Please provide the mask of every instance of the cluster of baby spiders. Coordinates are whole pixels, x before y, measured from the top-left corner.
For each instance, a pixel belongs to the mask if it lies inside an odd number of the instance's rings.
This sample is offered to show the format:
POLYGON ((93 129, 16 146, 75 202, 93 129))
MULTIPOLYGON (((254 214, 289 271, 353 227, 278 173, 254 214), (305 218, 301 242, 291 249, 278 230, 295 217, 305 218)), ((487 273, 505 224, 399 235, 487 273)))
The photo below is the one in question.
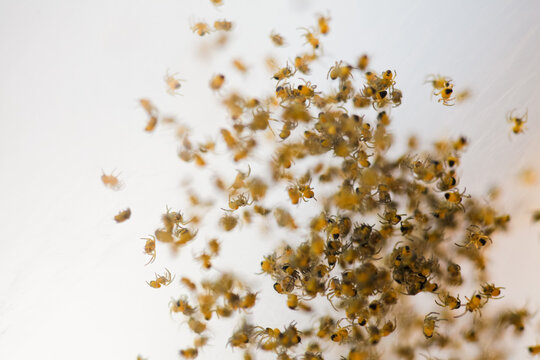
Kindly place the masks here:
MULTIPOLYGON (((394 143, 391 109, 402 105, 403 93, 396 87, 397 74, 394 70, 371 71, 369 55, 361 55, 354 66, 344 61, 336 61, 327 72, 330 90, 323 91, 307 78, 315 61, 321 61, 321 38, 330 32, 330 17, 318 15, 316 27, 302 29, 307 50, 296 55, 293 62, 271 70, 275 84, 265 97, 256 98, 226 89, 225 74, 212 75, 209 86, 219 97, 232 122, 218 131, 222 141, 194 142, 187 130, 179 131, 180 143, 179 158, 203 168, 208 167, 208 158, 219 156, 215 148, 223 149, 235 164, 244 164, 262 151, 268 159, 269 176, 254 172, 246 164, 229 182, 217 175, 214 184, 224 201, 204 201, 190 192, 190 211, 200 211, 201 218, 213 208, 222 212, 214 228, 224 231, 207 242, 203 251, 193 255, 205 271, 213 271, 213 260, 220 255, 222 246, 218 237, 258 222, 286 230, 291 237, 262 259, 259 273, 271 279, 274 291, 283 296, 283 306, 292 319, 281 328, 255 324, 250 317, 261 297, 238 276, 219 270, 213 279, 194 281, 184 276, 179 281, 189 292, 169 302, 170 314, 181 314, 195 337, 192 345, 179 351, 181 358, 193 359, 201 355, 208 343, 211 323, 225 318, 241 317, 239 324, 230 334, 227 345, 234 349, 241 349, 245 360, 253 359, 256 352, 271 354, 278 360, 298 359, 317 360, 339 356, 347 360, 381 359, 388 357, 411 360, 420 355, 430 359, 422 351, 446 353, 453 359, 462 358, 463 343, 474 350, 474 359, 501 359, 505 357, 502 345, 508 328, 522 334, 532 315, 526 308, 508 309, 492 315, 487 304, 502 297, 503 287, 488 282, 486 251, 498 233, 506 229, 511 216, 459 189, 459 164, 469 141, 463 136, 436 142, 431 149, 419 152, 416 138, 411 137, 402 156, 389 156, 388 151, 394 143), (461 300, 458 294, 466 280, 479 283, 472 295, 461 300), (419 309, 407 306, 417 300, 417 295, 430 300, 431 306, 419 309), (296 311, 308 313, 315 321, 304 325, 294 316, 296 311), (319 303, 327 303, 334 311, 324 315, 315 311, 319 303), (277 204, 269 193, 278 189, 283 201, 277 204), (317 210, 307 219, 303 209, 317 210)), ((173 251, 192 242, 198 234, 199 214, 187 221, 181 212, 168 209, 161 219, 163 225, 145 240, 144 252, 154 261, 158 242, 169 245, 173 251)), ((452 79, 432 74, 427 80, 440 103, 449 106, 456 104, 452 79)), ((154 288, 170 285, 175 277, 167 270, 147 283, 154 288)), ((527 114, 519 116, 509 113, 515 135, 523 132, 527 114)), ((151 132, 157 121, 157 110, 147 99, 139 101, 154 122, 146 127, 151 132)), ((168 93, 175 94, 183 81, 167 74, 165 78, 168 93)), ((193 25, 193 31, 201 36, 211 33, 211 27, 203 22, 193 25)), ((103 182, 114 190, 120 187, 119 179, 104 174, 103 182)), ((285 38, 273 30, 270 37, 275 46, 286 46, 285 38)), ((225 20, 214 23, 214 30, 230 31, 233 24, 225 20)), ((236 58, 233 65, 244 74, 247 67, 236 58)), ((528 347, 530 354, 540 354, 540 345, 528 347)), ((222 1, 212 0, 217 7, 222 1)))

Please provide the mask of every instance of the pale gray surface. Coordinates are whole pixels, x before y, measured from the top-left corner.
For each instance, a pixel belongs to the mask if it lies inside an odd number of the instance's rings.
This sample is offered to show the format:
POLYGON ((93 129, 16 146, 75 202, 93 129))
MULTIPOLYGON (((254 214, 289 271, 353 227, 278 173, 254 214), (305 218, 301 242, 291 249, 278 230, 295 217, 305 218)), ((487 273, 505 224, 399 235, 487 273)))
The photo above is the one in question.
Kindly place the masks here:
MULTIPOLYGON (((191 342, 186 327, 170 320, 166 307, 170 296, 178 296, 178 287, 155 290, 143 283, 166 266, 177 272, 198 271, 198 265, 190 265, 191 252, 186 250, 178 261, 161 253, 156 264, 145 268, 140 237, 153 231, 166 204, 179 207, 180 181, 191 168, 179 162, 172 133, 163 128, 150 135, 142 131, 146 118, 135 102, 140 97, 150 97, 161 108, 199 129, 217 127, 225 123, 206 82, 216 72, 232 73, 228 60, 238 55, 264 75, 244 86, 249 89, 271 84, 261 62, 268 52, 291 57, 301 43, 298 27, 314 24, 314 14, 326 11, 329 3, 318 1, 226 1, 226 5, 216 11, 208 1, 154 0, 87 1, 1 1, 0 8, 0 143, 2 246, 0 257, 0 359, 28 359, 39 356, 44 359, 134 359, 138 352, 151 359, 177 359, 177 349, 191 342), (226 18, 236 23, 233 46, 210 61, 199 62, 193 50, 201 40, 190 33, 189 24, 200 19, 210 20, 226 18), (182 88, 183 98, 166 95, 162 78, 167 68, 188 80, 182 88), (116 193, 104 188, 99 179, 102 170, 121 169, 126 188, 116 193), (274 52, 267 36, 275 28, 289 40, 289 48, 274 52), (111 216, 129 205, 134 212, 131 220, 117 226, 111 216)), ((540 3, 536 1, 465 1, 444 5, 426 1, 405 2, 347 1, 331 3, 331 34, 323 41, 327 66, 340 59, 354 62, 363 51, 372 55, 374 69, 396 68, 398 84, 404 93, 404 104, 394 111, 394 133, 401 135, 417 132, 430 141, 441 135, 465 134, 473 141, 465 158, 461 185, 478 194, 495 181, 513 189, 505 196, 504 207, 514 215, 512 238, 495 241, 493 280, 505 288, 505 300, 538 308, 540 289, 537 285, 538 228, 529 228, 529 210, 540 206, 538 185, 524 189, 515 181, 515 173, 525 166, 538 167, 540 95, 540 3), (474 99, 450 109, 430 100, 428 87, 421 83, 430 72, 452 76, 457 87, 471 87, 474 99), (510 108, 529 109, 528 133, 510 140, 505 115, 510 108)), ((219 351, 223 339, 213 341, 219 351)), ((238 250, 229 250, 227 254, 243 254, 238 250)), ((211 348, 201 358, 211 358, 211 348)), ((259 260, 255 258, 250 269, 255 269, 259 260)), ((244 254, 251 246, 243 244, 244 254)), ((518 358, 525 356, 522 346, 518 358)), ((531 335, 528 342, 539 338, 531 335)))

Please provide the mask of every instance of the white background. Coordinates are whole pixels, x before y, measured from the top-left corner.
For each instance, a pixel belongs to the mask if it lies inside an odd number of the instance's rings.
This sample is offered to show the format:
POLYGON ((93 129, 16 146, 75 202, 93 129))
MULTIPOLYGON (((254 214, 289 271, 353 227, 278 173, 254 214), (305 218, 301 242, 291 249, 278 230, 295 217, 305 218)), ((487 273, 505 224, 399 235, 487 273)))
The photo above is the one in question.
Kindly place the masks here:
MULTIPOLYGON (((375 70, 396 69, 398 85, 404 92, 403 105, 393 112, 393 131, 402 143, 407 134, 418 133, 427 144, 441 136, 466 135, 472 142, 464 159, 461 187, 481 196, 491 184, 499 183, 506 189, 500 206, 513 215, 512 233, 496 239, 492 256, 492 279, 505 289, 505 302, 540 308, 540 287, 537 282, 540 228, 530 225, 530 210, 540 207, 539 185, 524 187, 515 177, 523 167, 539 168, 540 130, 538 119, 540 111, 540 4, 536 1, 381 2, 373 1, 227 1, 217 10, 207 1, 160 0, 4 1, 0 2, 0 239, 0 359, 133 359, 139 353, 151 359, 177 359, 177 350, 191 342, 185 325, 168 317, 167 301, 181 293, 178 286, 154 291, 145 284, 156 271, 161 272, 165 266, 182 275, 200 271, 191 261, 190 250, 175 259, 162 251, 154 265, 146 267, 140 238, 154 230, 166 205, 181 207, 181 182, 193 168, 178 161, 173 131, 162 126, 153 134, 142 132, 146 119, 136 100, 148 96, 166 113, 175 114, 192 128, 210 134, 227 122, 207 84, 213 73, 224 72, 244 90, 272 88, 262 60, 266 55, 275 53, 283 62, 297 53, 302 43, 298 27, 315 25, 315 14, 331 11, 331 34, 323 41, 325 67, 340 59, 354 63, 361 52, 371 54, 375 70), (201 19, 211 22, 224 17, 236 23, 229 48, 201 60, 197 48, 213 39, 201 39, 192 34, 188 26, 201 19), (429 98, 429 87, 421 83, 432 72, 452 76, 456 87, 473 89, 473 99, 454 107, 444 107, 429 98), (512 108, 530 112, 526 134, 512 137, 504 115, 512 108), (168 69, 186 80, 182 88, 183 98, 166 95, 162 77, 168 69), (100 181, 101 170, 119 170, 126 189, 116 193, 104 188, 100 181), (229 60, 239 56, 251 65, 252 80, 244 82, 242 77, 233 75, 229 60), (274 29, 286 36, 290 47, 278 51, 272 47, 267 35, 274 29), (128 206, 134 211, 131 220, 117 226, 111 216, 128 206)), ((239 240, 226 246, 225 256, 242 255, 255 248, 262 253, 272 246, 239 240)), ((241 257, 248 269, 257 269, 260 258, 241 257)), ((526 349, 520 346, 516 357, 524 358, 526 349)), ((221 353, 223 340, 213 343, 221 353)), ((527 339, 531 344, 536 338, 533 332, 527 339)), ((211 348, 200 357, 210 358, 211 348)), ((233 356, 229 349, 222 357, 233 356)), ((530 326, 537 331, 536 320, 530 326)))

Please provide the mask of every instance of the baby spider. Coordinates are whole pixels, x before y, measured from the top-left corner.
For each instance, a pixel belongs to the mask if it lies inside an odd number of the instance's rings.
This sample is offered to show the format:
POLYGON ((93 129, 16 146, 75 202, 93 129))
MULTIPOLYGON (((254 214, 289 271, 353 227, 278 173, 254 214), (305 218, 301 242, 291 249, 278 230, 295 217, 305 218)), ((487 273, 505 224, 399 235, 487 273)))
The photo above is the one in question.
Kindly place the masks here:
POLYGON ((381 77, 382 83, 385 89, 386 88, 392 88, 392 90, 395 83, 395 79, 397 75, 396 71, 394 70, 387 70, 382 72, 381 77))
POLYGON ((352 77, 352 71, 353 67, 351 65, 345 64, 341 61, 338 62, 336 61, 335 65, 330 68, 327 74, 327 78, 329 77, 330 79, 335 80, 338 78, 343 81, 346 80, 350 77, 352 77))
POLYGON ((131 210, 128 208, 124 210, 119 212, 114 218, 114 220, 118 223, 124 222, 125 221, 129 219, 131 215, 131 210))
POLYGON ((319 32, 323 35, 327 35, 329 31, 329 24, 328 24, 331 19, 329 15, 325 16, 323 15, 319 15, 317 20, 319 32))
MULTIPOLYGON (((470 225, 467 229, 466 243, 463 245, 456 244, 457 246, 462 247, 468 247, 473 244, 476 249, 479 249, 487 245, 488 241, 492 243, 490 236, 486 235, 482 229, 476 225, 470 225)), ((497 296, 499 295, 494 295, 497 296)))
POLYGON ((367 54, 362 54, 364 55, 361 55, 357 62, 357 68, 362 71, 365 71, 369 63, 369 58, 367 54))
POLYGON ((248 72, 248 68, 246 64, 240 59, 234 59, 232 63, 236 70, 237 70, 241 73, 244 74, 248 72))
POLYGON ((155 116, 151 116, 148 121, 144 129, 144 130, 148 132, 152 132, 155 128, 157 124, 158 118, 155 116))
POLYGON ((451 310, 455 310, 460 308, 461 306, 461 301, 459 298, 459 294, 456 299, 456 297, 449 295, 451 294, 444 292, 446 293, 440 293, 438 294, 438 298, 441 302, 439 303, 436 299, 435 302, 436 304, 443 307, 447 307, 451 310))
POLYGON ((468 89, 464 89, 456 94, 456 102, 461 103, 471 98, 472 97, 471 92, 472 91, 468 89))
POLYGON ((433 95, 441 97, 438 100, 438 102, 442 102, 444 106, 451 106, 455 105, 455 102, 456 98, 452 97, 453 91, 453 84, 450 84, 450 85, 438 91, 436 89, 433 93, 433 95))
POLYGON ((465 195, 466 189, 464 189, 461 193, 456 189, 452 191, 450 191, 445 193, 444 196, 447 201, 454 206, 455 206, 464 211, 465 211, 464 207, 462 203, 463 198, 467 198, 471 196, 469 195, 465 195))
POLYGON ((528 350, 531 355, 539 355, 540 353, 540 345, 533 345, 528 347, 528 350))
POLYGON ((196 310, 196 308, 192 307, 189 303, 186 296, 184 296, 178 299, 171 299, 170 303, 169 301, 170 313, 181 313, 184 315, 189 316, 193 314, 196 310))
POLYGON ((233 197, 229 195, 229 199, 228 203, 229 207, 232 210, 225 210, 228 211, 233 211, 239 209, 240 207, 252 205, 253 201, 249 199, 249 195, 241 194, 239 196, 233 197))
POLYGON ((150 100, 145 98, 141 98, 140 100, 139 98, 139 103, 149 116, 156 116, 157 112, 157 110, 156 108, 150 100))
POLYGON ((317 94, 319 93, 314 90, 317 88, 317 85, 313 85, 310 81, 307 81, 303 79, 300 79, 304 81, 304 84, 302 84, 298 85, 297 89, 300 96, 307 98, 312 98, 317 94))
POLYGON ((193 348, 181 349, 179 352, 179 353, 183 358, 188 359, 195 359, 198 355, 198 350, 199 349, 191 347, 193 348))
POLYGON ((515 134, 519 134, 524 132, 525 128, 525 126, 524 126, 528 119, 528 114, 527 110, 523 115, 519 116, 514 116, 515 109, 514 109, 507 114, 507 121, 513 125, 512 128, 512 132, 515 134))
POLYGON ((304 32, 303 36, 306 40, 307 41, 303 44, 310 44, 314 50, 319 48, 319 39, 316 37, 315 32, 310 30, 306 28, 298 28, 305 31, 305 34, 304 32))
POLYGON ((141 238, 141 239, 146 241, 144 249, 144 253, 151 256, 150 260, 144 265, 147 265, 151 263, 155 260, 156 256, 156 247, 155 245, 156 239, 154 236, 150 235, 149 237, 145 238, 141 238))
POLYGON ((451 79, 443 76, 437 75, 429 75, 424 83, 431 83, 433 90, 432 95, 439 96, 438 102, 442 102, 445 106, 452 106, 456 103, 452 103, 457 99, 451 97, 453 93, 453 85, 451 79))
POLYGON ((447 320, 445 319, 441 319, 436 316, 431 314, 435 314, 437 315, 440 313, 434 312, 430 312, 425 316, 423 326, 423 333, 426 338, 432 338, 435 333, 435 330, 437 326, 436 324, 438 321, 447 320))
POLYGON ((233 215, 225 214, 220 218, 219 222, 220 226, 226 231, 230 231, 234 229, 238 223, 238 217, 233 215))
POLYGON ((223 85, 225 81, 225 77, 223 74, 219 74, 214 76, 213 76, 210 82, 210 87, 211 89, 216 91, 220 89, 223 85))
POLYGON ((174 280, 175 276, 170 277, 172 275, 168 269, 165 269, 165 271, 164 275, 160 275, 156 273, 155 274, 156 279, 146 283, 148 284, 148 285, 153 288, 159 288, 162 286, 167 286, 174 280))
POLYGON ((201 36, 201 37, 210 33, 211 31, 210 27, 207 23, 203 22, 196 22, 191 28, 191 30, 199 36, 201 36))
POLYGON ((216 20, 214 23, 214 29, 217 31, 229 31, 231 30, 233 25, 232 22, 228 21, 224 19, 225 20, 216 20))
POLYGON ((170 75, 167 70, 165 77, 164 75, 164 80, 166 84, 167 90, 166 90, 168 94, 173 95, 182 95, 177 92, 181 87, 181 82, 186 80, 180 79, 175 78, 176 73, 171 75, 170 75))
POLYGON ((461 317, 464 315, 468 312, 477 312, 481 317, 481 308, 486 304, 487 300, 486 301, 482 303, 482 297, 480 294, 474 293, 470 300, 468 297, 464 297, 467 301, 466 305, 465 306, 465 312, 460 315, 454 317, 457 318, 461 317))
POLYGON ((502 298, 501 293, 501 289, 504 289, 504 287, 497 287, 493 284, 487 283, 481 285, 482 289, 481 293, 479 293, 487 299, 498 299, 502 298))
POLYGON ((274 31, 272 31, 270 35, 270 38, 274 45, 278 46, 279 47, 284 46, 286 43, 284 37, 274 31))
POLYGON ((118 178, 116 175, 113 175, 114 172, 108 175, 102 170, 102 174, 101 179, 104 185, 109 188, 116 191, 120 190, 123 186, 123 184, 118 178))
POLYGON ((284 79, 292 77, 296 72, 296 69, 293 70, 287 63, 286 66, 280 69, 276 72, 274 73, 273 78, 279 82, 284 79))

